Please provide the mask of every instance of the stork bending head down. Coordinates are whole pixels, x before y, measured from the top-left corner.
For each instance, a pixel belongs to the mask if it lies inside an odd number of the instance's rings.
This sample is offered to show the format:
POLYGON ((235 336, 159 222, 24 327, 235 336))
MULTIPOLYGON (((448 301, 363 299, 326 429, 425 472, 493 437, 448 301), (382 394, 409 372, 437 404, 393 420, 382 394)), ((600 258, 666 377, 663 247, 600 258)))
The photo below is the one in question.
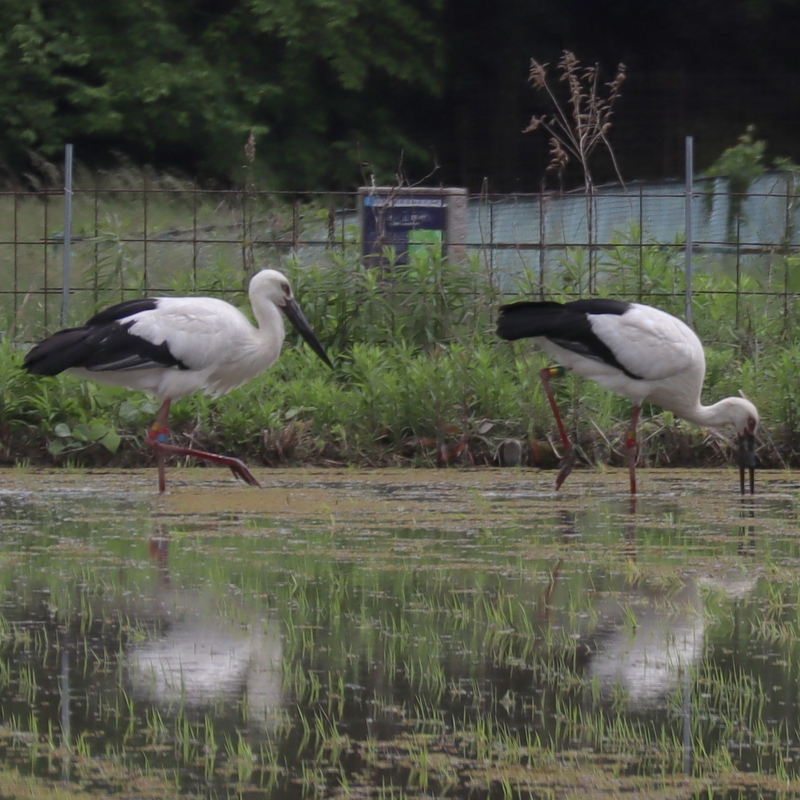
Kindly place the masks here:
POLYGON ((571 370, 632 401, 634 408, 626 439, 631 493, 636 494, 635 466, 638 453, 636 430, 642 402, 649 401, 690 422, 712 428, 733 425, 739 437, 740 490, 745 493, 745 471, 749 470, 749 492, 754 493, 755 446, 754 433, 760 418, 757 409, 749 400, 739 397, 729 397, 706 407, 700 401, 705 372, 705 359, 702 345, 693 331, 679 319, 655 307, 609 299, 585 299, 565 303, 524 301, 501 306, 497 331, 501 338, 511 340, 530 337, 560 365, 541 370, 541 377, 558 426, 564 450, 556 483, 557 490, 571 471, 574 461, 574 450, 562 421, 549 380, 571 370))

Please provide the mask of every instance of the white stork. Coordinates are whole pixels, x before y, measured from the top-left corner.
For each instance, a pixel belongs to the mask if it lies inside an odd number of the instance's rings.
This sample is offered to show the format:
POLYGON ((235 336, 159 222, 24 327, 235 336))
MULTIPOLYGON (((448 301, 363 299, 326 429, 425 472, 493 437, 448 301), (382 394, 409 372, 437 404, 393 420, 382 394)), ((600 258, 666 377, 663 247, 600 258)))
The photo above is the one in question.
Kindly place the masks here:
POLYGON ((750 401, 739 397, 728 397, 710 406, 703 406, 700 401, 705 372, 705 359, 702 345, 695 333, 682 321, 663 311, 646 305, 610 299, 584 299, 565 303, 524 301, 501 306, 497 330, 499 337, 509 340, 530 337, 561 366, 541 369, 540 374, 559 429, 564 449, 556 485, 557 490, 572 470, 575 454, 560 415, 549 380, 571 370, 629 399, 635 406, 626 439, 631 494, 636 494, 635 466, 638 453, 636 430, 642 402, 649 401, 693 423, 706 427, 735 426, 739 439, 740 489, 745 492, 745 468, 749 469, 750 494, 754 493, 754 432, 759 420, 758 411, 750 401))
POLYGON ((151 393, 163 403, 145 441, 156 451, 160 492, 165 490, 164 456, 169 453, 192 456, 228 466, 236 477, 255 487, 261 485, 239 459, 167 443, 170 403, 201 390, 214 397, 223 395, 251 380, 277 361, 286 334, 281 312, 286 315, 318 356, 331 368, 331 362, 294 298, 288 279, 278 271, 269 269, 257 273, 250 282, 249 299, 259 327, 254 327, 240 310, 220 299, 207 297, 161 297, 125 301, 97 313, 84 326, 58 331, 34 347, 24 358, 24 368, 33 374, 51 376, 65 371, 75 376, 151 393))

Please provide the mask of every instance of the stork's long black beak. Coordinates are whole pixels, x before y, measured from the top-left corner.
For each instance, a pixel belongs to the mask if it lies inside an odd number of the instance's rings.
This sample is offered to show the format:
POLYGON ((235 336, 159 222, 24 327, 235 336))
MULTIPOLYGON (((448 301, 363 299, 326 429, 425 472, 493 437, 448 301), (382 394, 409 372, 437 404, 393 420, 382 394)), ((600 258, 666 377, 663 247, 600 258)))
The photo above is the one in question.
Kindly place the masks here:
POLYGON ((745 495, 745 470, 749 468, 749 481, 750 495, 754 494, 755 453, 755 438, 753 433, 746 433, 739 436, 739 457, 740 479, 740 486, 741 494, 745 495))
POLYGON ((285 314, 312 349, 323 361, 327 366, 333 369, 333 366, 328 356, 296 301, 292 298, 287 300, 283 308, 285 314))

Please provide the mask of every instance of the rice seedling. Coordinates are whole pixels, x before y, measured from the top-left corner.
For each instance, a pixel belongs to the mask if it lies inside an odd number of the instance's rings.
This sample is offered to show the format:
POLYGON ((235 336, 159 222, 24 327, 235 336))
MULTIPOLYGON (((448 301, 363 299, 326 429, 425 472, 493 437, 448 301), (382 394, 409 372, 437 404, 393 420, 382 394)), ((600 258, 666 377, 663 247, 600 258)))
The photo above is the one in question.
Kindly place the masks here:
POLYGON ((10 658, 0 658, 0 689, 4 689, 11 683, 12 677, 12 663, 10 658))
POLYGON ((33 664, 29 663, 21 664, 18 671, 18 691, 20 696, 24 699, 27 704, 31 706, 35 704, 36 697, 38 690, 38 684, 33 664))
POLYGON ((162 716, 157 707, 154 706, 147 709, 145 715, 146 722, 145 733, 147 744, 158 745, 165 741, 167 734, 166 726, 162 716))
POLYGON ((325 760, 329 763, 334 764, 338 763, 343 752, 350 748, 350 741, 348 737, 339 733, 335 721, 322 712, 318 712, 315 717, 316 745, 315 760, 320 761, 325 760))
POLYGON ((298 717, 301 727, 301 733, 300 740, 297 747, 295 757, 301 759, 308 748, 312 735, 312 727, 306 713, 302 707, 297 706, 298 717))
POLYGON ((303 760, 301 763, 301 770, 297 780, 301 787, 303 793, 303 797, 311 797, 315 798, 322 795, 326 787, 326 783, 325 774, 321 767, 315 765, 303 760))
POLYGON ((285 767, 280 764, 279 759, 279 751, 275 741, 271 737, 260 744, 259 759, 262 768, 270 772, 271 778, 276 780, 278 775, 284 771, 285 767))
POLYGON ((91 759, 91 747, 89 741, 89 737, 90 735, 88 731, 82 731, 75 740, 73 745, 75 753, 78 757, 85 759, 91 759))
POLYGON ((183 763, 187 764, 194 760, 196 756, 198 739, 194 730, 185 711, 181 710, 176 717, 174 731, 177 752, 182 759, 183 763))

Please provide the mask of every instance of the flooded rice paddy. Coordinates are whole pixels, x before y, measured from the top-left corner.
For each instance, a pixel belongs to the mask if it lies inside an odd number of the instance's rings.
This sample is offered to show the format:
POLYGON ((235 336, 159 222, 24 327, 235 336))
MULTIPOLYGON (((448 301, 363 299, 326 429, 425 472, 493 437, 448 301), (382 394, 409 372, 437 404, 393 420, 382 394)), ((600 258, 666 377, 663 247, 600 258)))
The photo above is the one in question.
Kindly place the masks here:
POLYGON ((627 472, 575 472, 559 494, 552 492, 554 473, 492 469, 437 471, 263 470, 263 491, 236 484, 223 470, 171 470, 165 497, 157 494, 155 472, 1 471, 0 481, 0 796, 71 797, 336 798, 695 797, 790 797, 800 791, 800 474, 759 473, 756 497, 740 499, 735 471, 643 471, 636 505, 627 496, 627 472))

